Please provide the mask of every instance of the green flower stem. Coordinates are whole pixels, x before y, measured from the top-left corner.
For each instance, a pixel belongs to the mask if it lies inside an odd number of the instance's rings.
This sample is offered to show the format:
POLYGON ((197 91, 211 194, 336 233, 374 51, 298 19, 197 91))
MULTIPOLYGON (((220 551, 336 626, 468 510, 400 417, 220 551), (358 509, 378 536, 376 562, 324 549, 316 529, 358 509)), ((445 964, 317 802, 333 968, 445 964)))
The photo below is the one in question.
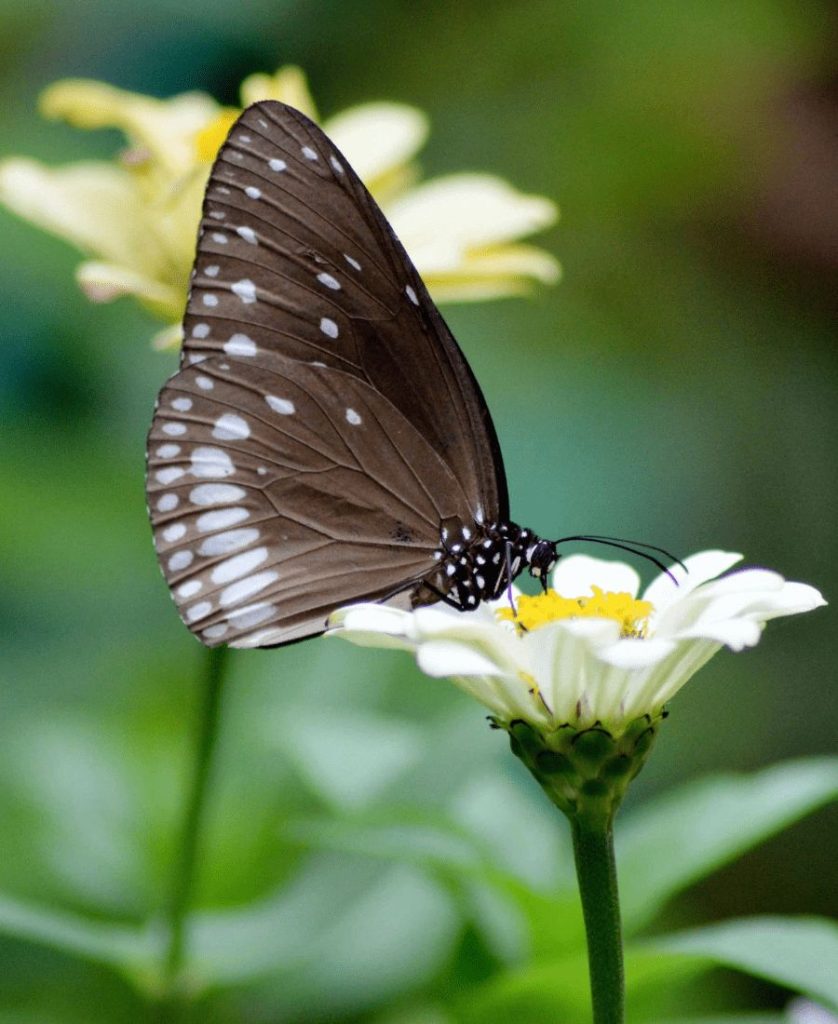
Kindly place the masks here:
POLYGON ((630 783, 646 762, 665 712, 645 716, 624 725, 621 731, 613 734, 599 723, 580 730, 568 724, 545 730, 522 720, 494 721, 495 726, 508 731, 512 751, 525 764, 554 805, 564 813, 571 824, 577 873, 587 937, 594 1024, 621 1024, 624 1020, 624 980, 620 915, 612 829, 614 817, 630 783))
POLYGON ((194 890, 198 853, 209 790, 210 772, 217 737, 227 649, 219 647, 208 650, 205 655, 203 678, 201 682, 201 703, 192 763, 192 772, 173 877, 171 893, 166 915, 168 944, 163 967, 163 985, 158 1019, 162 1022, 176 1021, 181 1018, 185 994, 181 978, 186 948, 186 920, 194 890))
POLYGON ((620 912, 611 820, 586 821, 579 818, 571 818, 575 860, 586 930, 590 981, 594 1024, 624 1024, 624 978, 620 912))

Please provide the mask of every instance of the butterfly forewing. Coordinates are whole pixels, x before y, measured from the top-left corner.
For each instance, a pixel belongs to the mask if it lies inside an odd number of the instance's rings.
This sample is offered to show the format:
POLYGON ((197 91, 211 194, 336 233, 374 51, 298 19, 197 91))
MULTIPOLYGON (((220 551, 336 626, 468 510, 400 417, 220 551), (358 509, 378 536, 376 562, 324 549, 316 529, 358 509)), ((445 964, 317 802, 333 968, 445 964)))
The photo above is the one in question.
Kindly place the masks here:
POLYGON ((184 364, 213 353, 246 360, 261 352, 275 352, 303 361, 318 361, 365 381, 392 402, 449 466, 464 491, 470 516, 480 521, 507 517, 508 509, 502 463, 490 416, 472 373, 390 225, 348 163, 319 128, 295 110, 273 101, 250 106, 236 122, 214 165, 207 190, 195 269, 185 322, 184 364))
POLYGON ((248 361, 214 357, 179 371, 162 390, 149 438, 149 502, 158 555, 183 620, 206 643, 251 646, 283 643, 322 631, 329 612, 345 602, 391 598, 408 606, 410 586, 434 569, 440 522, 459 513, 466 500, 459 483, 413 425, 385 397, 360 379, 329 367, 313 366, 274 354, 262 353, 248 361), (432 476, 439 489, 427 487, 426 476, 432 476))

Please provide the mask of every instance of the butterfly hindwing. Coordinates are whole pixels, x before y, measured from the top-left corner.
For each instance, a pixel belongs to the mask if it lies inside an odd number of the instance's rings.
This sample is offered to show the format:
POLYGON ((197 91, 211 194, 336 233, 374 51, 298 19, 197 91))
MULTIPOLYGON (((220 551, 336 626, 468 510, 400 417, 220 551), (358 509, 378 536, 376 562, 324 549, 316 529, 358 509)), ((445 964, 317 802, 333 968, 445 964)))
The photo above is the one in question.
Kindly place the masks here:
POLYGON ((416 428, 374 387, 345 372, 263 352, 248 358, 213 357, 178 372, 162 390, 149 437, 148 494, 158 556, 184 622, 208 645, 261 646, 283 643, 321 632, 330 611, 352 601, 390 599, 407 607, 412 583, 434 570, 440 522, 459 513, 466 500, 458 481, 416 428))

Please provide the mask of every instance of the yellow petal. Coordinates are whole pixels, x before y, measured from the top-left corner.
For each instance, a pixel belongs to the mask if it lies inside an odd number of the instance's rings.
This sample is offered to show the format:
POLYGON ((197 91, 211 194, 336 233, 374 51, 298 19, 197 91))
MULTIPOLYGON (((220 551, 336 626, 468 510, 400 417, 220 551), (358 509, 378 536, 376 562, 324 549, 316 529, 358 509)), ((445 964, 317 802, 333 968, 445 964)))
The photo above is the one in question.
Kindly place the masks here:
POLYGON ((89 261, 80 265, 76 271, 76 280, 86 295, 92 302, 105 303, 129 295, 137 298, 156 315, 171 319, 182 314, 186 298, 180 291, 161 282, 144 276, 129 268, 117 264, 89 261))
POLYGON ((370 190, 381 196, 385 180, 409 162, 425 142, 429 129, 428 119, 420 110, 401 104, 376 102, 350 108, 325 122, 324 130, 343 153, 370 190))
POLYGON ((186 93, 164 100, 122 90, 98 81, 80 79, 61 80, 47 88, 40 97, 40 107, 44 116, 63 119, 78 127, 90 129, 114 126, 124 131, 132 147, 163 165, 172 173, 184 173, 196 160, 194 141, 196 134, 216 117, 219 105, 208 95, 198 92, 186 93))
POLYGON ((430 265, 456 262, 456 254, 505 242, 534 233, 552 224, 559 214, 554 203, 544 197, 521 194, 503 180, 490 175, 474 174, 459 174, 436 179, 419 186, 388 206, 387 214, 397 233, 417 261, 421 259, 430 265))
POLYGON ((45 230, 67 240, 85 252, 155 275, 160 261, 160 253, 147 226, 146 213, 132 176, 122 168, 102 162, 85 162, 53 169, 26 158, 10 158, 0 163, 0 200, 17 214, 45 230))
POLYGON ((235 108, 224 108, 212 121, 196 133, 194 140, 196 157, 201 162, 213 162, 221 146, 224 142, 232 126, 241 112, 235 108))
POLYGON ((289 65, 281 68, 272 75, 261 73, 254 74, 245 79, 240 88, 242 105, 246 107, 258 101, 270 99, 285 103, 299 110, 313 120, 318 120, 317 108, 309 90, 306 76, 302 69, 296 66, 289 65))

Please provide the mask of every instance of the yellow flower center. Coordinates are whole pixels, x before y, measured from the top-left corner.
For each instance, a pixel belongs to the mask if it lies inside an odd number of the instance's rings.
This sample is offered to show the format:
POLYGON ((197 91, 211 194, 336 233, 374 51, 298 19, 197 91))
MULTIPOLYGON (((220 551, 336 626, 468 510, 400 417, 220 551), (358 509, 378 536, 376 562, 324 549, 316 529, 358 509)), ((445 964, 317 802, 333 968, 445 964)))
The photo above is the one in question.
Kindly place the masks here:
POLYGON ((535 596, 521 595, 517 598, 515 611, 507 607, 498 609, 496 613, 499 619, 513 621, 520 631, 531 631, 557 619, 591 617, 612 619, 619 622, 621 637, 643 638, 646 634, 649 616, 653 609, 651 602, 635 599, 627 592, 606 592, 596 585, 591 585, 592 595, 567 599, 551 589, 535 596))
POLYGON ((224 108, 214 119, 196 133, 194 140, 197 159, 204 162, 210 162, 214 160, 230 129, 241 112, 238 108, 224 108))

